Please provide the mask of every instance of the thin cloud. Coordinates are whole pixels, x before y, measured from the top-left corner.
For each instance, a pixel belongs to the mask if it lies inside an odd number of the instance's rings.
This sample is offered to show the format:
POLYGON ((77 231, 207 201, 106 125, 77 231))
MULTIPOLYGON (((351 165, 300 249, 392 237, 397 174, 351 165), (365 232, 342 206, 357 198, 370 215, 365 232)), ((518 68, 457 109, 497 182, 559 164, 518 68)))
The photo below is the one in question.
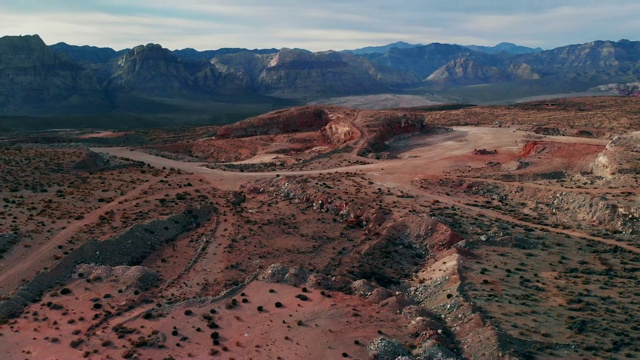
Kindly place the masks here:
POLYGON ((634 39, 640 31, 640 3, 625 1, 610 1, 605 4, 596 0, 534 1, 515 0, 506 4, 502 1, 442 0, 427 1, 401 0, 393 2, 377 0, 325 1, 313 4, 303 0, 260 1, 252 0, 220 1, 191 0, 171 1, 89 0, 77 3, 69 1, 53 0, 45 2, 18 2, 0 5, 0 29, 7 35, 39 33, 48 44, 62 41, 73 44, 86 44, 112 47, 118 49, 153 42, 159 43, 168 48, 192 47, 200 50, 227 47, 263 48, 268 47, 300 47, 315 51, 378 45, 401 40, 414 43, 429 43, 433 42, 488 45, 509 41, 529 46, 540 46, 546 48, 601 39, 617 40, 621 38, 634 39))

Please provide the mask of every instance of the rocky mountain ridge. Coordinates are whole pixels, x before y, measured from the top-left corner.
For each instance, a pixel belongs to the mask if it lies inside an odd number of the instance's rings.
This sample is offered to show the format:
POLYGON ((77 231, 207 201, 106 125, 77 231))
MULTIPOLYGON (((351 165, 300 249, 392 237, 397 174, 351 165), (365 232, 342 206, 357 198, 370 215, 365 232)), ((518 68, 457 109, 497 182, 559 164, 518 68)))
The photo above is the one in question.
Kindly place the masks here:
MULTIPOLYGON (((598 41, 548 50, 515 54, 504 51, 492 52, 488 50, 477 51, 465 46, 435 43, 426 45, 392 46, 384 51, 362 54, 335 51, 313 52, 302 49, 224 49, 202 52, 191 49, 171 51, 157 44, 142 45, 121 51, 86 46, 80 47, 60 43, 48 47, 37 35, 27 36, 6 36, 0 39, 0 115, 29 115, 134 111, 123 105, 143 101, 151 103, 206 102, 221 98, 230 103, 252 97, 266 97, 304 102, 314 98, 381 93, 431 93, 475 85, 500 85, 536 88, 535 93, 553 93, 561 90, 580 92, 605 84, 637 81, 640 76, 640 41, 598 41)), ((514 44, 499 44, 496 48, 513 48, 514 44)))
POLYGON ((492 47, 488 46, 467 45, 466 47, 470 49, 475 51, 488 53, 493 54, 503 52, 513 54, 517 54, 534 53, 544 51, 541 47, 533 48, 518 45, 508 42, 502 42, 492 47))

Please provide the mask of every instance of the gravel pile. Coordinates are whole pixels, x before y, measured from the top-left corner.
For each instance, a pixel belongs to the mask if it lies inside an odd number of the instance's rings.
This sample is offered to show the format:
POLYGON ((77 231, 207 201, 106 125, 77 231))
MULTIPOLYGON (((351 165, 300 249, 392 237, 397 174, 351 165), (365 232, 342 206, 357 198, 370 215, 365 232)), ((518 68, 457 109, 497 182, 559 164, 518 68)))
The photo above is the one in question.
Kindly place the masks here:
POLYGON ((355 281, 351 285, 351 289, 353 293, 358 295, 367 297, 371 295, 376 288, 375 286, 368 281, 363 279, 355 281))
POLYGON ((77 266, 74 277, 79 278, 86 278, 92 281, 108 280, 117 279, 120 283, 126 287, 141 289, 148 289, 156 285, 159 280, 159 276, 157 272, 148 268, 140 266, 118 266, 114 267, 99 265, 94 265, 82 264, 77 266))
POLYGON ((281 283, 296 286, 306 285, 310 276, 308 271, 295 267, 290 268, 280 264, 273 264, 258 276, 258 280, 274 283, 281 283))
POLYGON ((379 360, 389 360, 408 359, 412 359, 408 350, 399 342, 395 340, 386 338, 385 337, 381 337, 372 341, 367 347, 367 348, 371 354, 376 356, 375 358, 379 360))

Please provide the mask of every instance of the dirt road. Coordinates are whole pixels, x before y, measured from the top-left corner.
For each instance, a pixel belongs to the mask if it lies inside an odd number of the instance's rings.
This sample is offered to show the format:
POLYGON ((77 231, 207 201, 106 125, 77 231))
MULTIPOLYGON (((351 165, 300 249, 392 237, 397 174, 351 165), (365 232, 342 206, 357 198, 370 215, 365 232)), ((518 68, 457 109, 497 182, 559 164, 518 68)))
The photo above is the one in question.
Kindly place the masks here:
MULTIPOLYGON (((125 148, 95 148, 91 150, 144 162, 156 167, 171 167, 194 173, 208 179, 214 186, 227 190, 237 190, 243 182, 261 178, 267 178, 279 175, 313 175, 340 172, 356 172, 367 176, 380 185, 403 190, 407 193, 417 195, 428 200, 438 200, 444 203, 463 208, 471 213, 499 219, 515 224, 548 231, 555 233, 575 236, 623 248, 640 254, 640 249, 622 242, 593 236, 577 231, 560 229, 519 220, 496 211, 469 206, 452 197, 428 193, 412 185, 413 179, 433 176, 442 176, 445 170, 451 167, 451 158, 470 153, 473 149, 484 148, 518 151, 523 143, 529 140, 530 133, 504 128, 455 127, 453 132, 433 136, 412 138, 398 145, 406 148, 404 154, 409 154, 406 158, 394 160, 381 161, 377 163, 319 170, 299 171, 285 171, 264 173, 230 172, 205 168, 203 163, 195 163, 172 160, 125 148)), ((632 192, 637 193, 638 189, 574 189, 519 182, 505 184, 518 185, 553 191, 576 192, 594 194, 632 192)), ((544 138, 545 141, 597 145, 605 145, 607 140, 549 136, 544 138)), ((496 183, 504 183, 497 180, 463 178, 469 180, 475 180, 496 183)), ((356 152, 363 143, 364 136, 356 144, 356 152)), ((354 123, 361 119, 363 112, 359 112, 354 123)))
POLYGON ((55 248, 59 245, 63 245, 84 226, 96 222, 100 216, 111 210, 117 209, 121 203, 141 194, 150 187, 162 179, 162 176, 143 184, 122 196, 117 198, 110 202, 86 215, 83 219, 75 221, 59 232, 44 244, 28 254, 28 257, 6 257, 0 264, 0 295, 3 295, 17 288, 23 281, 23 279, 30 279, 37 275, 38 271, 47 266, 51 266, 53 262, 52 257, 55 248))

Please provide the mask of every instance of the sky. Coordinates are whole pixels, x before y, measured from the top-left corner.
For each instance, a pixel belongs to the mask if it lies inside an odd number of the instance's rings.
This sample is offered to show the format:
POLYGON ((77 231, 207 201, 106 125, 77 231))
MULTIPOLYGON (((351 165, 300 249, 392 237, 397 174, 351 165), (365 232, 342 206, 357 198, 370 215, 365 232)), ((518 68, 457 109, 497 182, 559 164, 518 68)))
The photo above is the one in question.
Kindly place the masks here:
POLYGON ((260 48, 303 48, 314 51, 351 49, 400 41, 427 44, 433 42, 491 46, 504 41, 546 49, 598 40, 640 40, 640 0, 634 0, 424 0, 341 0, 272 0, 268 1, 248 0, 224 1, 220 0, 0 0, 0 36, 38 34, 48 44, 63 42, 75 45, 89 45, 121 49, 149 43, 157 43, 169 49, 193 48, 203 50, 227 47, 260 48))

